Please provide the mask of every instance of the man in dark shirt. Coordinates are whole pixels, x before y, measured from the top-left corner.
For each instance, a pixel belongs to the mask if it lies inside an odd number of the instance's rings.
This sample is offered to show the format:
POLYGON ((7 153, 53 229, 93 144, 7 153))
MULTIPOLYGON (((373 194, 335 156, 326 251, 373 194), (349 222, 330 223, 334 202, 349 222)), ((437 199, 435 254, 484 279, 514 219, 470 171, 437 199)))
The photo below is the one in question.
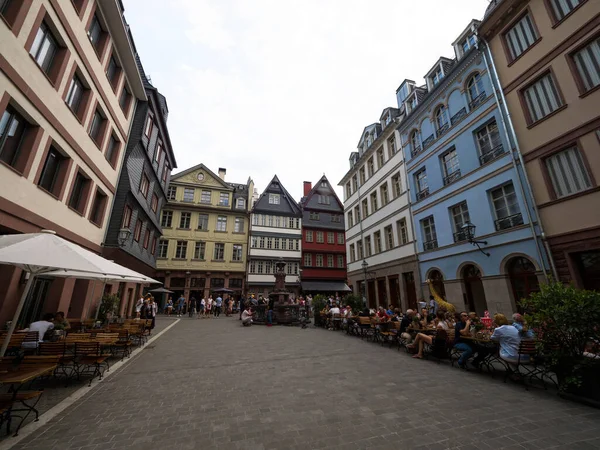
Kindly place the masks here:
POLYGON ((461 320, 455 325, 455 335, 454 348, 462 352, 462 353, 458 360, 459 367, 466 368, 466 363, 476 352, 477 354, 472 363, 477 369, 489 353, 489 349, 481 346, 478 346, 473 342, 466 341, 462 336, 470 336, 470 329, 471 323, 467 313, 463 311, 460 315, 461 320))
POLYGON ((413 323, 414 312, 412 309, 408 309, 400 322, 400 327, 399 332, 404 343, 405 344, 409 344, 412 340, 412 336, 405 330, 413 323))

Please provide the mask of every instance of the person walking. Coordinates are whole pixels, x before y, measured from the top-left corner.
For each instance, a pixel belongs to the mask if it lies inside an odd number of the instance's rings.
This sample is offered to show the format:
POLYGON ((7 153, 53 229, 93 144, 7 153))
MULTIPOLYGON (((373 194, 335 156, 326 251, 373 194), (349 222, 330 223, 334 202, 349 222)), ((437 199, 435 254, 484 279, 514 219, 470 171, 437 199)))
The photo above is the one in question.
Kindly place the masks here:
POLYGON ((183 295, 183 293, 179 298, 177 302, 177 317, 181 317, 185 303, 185 299, 183 295))
POLYGON ((151 319, 152 320, 150 328, 150 333, 151 335, 151 331, 155 328, 155 320, 158 309, 158 305, 154 302, 154 297, 150 296, 148 303, 147 312, 147 319, 151 319))
POLYGON ((219 317, 221 312, 223 301, 223 300, 220 295, 218 295, 215 301, 215 317, 219 317))
POLYGON ((173 301, 171 297, 169 297, 166 308, 168 317, 169 316, 171 316, 173 308, 173 301))
POLYGON ((210 315, 212 311, 213 304, 213 300, 211 295, 209 295, 209 297, 206 302, 205 313, 205 317, 210 318, 210 315))
POLYGON ((205 298, 203 297, 199 302, 197 313, 197 318, 199 319, 204 316, 204 313, 206 302, 205 298))

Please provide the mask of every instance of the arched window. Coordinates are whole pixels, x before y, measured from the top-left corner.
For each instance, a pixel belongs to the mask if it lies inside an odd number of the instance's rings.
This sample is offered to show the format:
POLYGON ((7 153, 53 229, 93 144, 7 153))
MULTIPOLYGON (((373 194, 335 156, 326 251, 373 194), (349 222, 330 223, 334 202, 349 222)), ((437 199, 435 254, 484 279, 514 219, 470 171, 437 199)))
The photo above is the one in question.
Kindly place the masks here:
POLYGON ((481 94, 485 94, 485 90, 483 86, 483 82, 480 73, 476 73, 470 77, 467 83, 467 88, 469 97, 469 101, 472 107, 476 106, 477 102, 481 100, 479 97, 481 94), (475 103, 475 105, 472 104, 475 103))
POLYGON ((446 297, 443 274, 437 270, 432 270, 429 275, 429 278, 433 287, 439 296, 445 299, 446 297))
POLYGON ((539 291, 539 284, 535 268, 531 261, 523 257, 513 257, 507 264, 507 269, 516 304, 519 311, 520 309, 519 304, 521 299, 528 297, 531 293, 539 291))
POLYGON ((438 132, 443 131, 448 128, 447 108, 443 105, 441 105, 436 111, 435 116, 438 132))
POLYGON ((421 141, 420 134, 418 130, 414 130, 411 134, 411 138, 410 139, 413 152, 413 153, 417 153, 421 148, 421 141))

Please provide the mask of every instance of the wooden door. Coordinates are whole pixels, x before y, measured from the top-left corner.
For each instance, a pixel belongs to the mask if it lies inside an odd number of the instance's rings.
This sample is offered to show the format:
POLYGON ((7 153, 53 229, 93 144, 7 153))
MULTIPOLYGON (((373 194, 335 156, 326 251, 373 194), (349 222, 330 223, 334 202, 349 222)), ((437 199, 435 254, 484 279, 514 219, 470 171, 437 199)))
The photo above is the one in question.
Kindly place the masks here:
POLYGON ((387 308, 388 304, 388 301, 386 285, 386 280, 385 278, 381 278, 377 280, 377 294, 378 306, 382 306, 386 308, 387 308))
POLYGON ((417 310, 417 296, 415 283, 414 276, 413 272, 406 272, 401 275, 403 275, 403 279, 405 286, 405 292, 407 303, 407 309, 417 310))
POLYGON ((399 284, 399 277, 396 275, 392 276, 389 276, 388 279, 390 294, 389 300, 390 304, 394 306, 394 308, 401 308, 401 300, 399 284))

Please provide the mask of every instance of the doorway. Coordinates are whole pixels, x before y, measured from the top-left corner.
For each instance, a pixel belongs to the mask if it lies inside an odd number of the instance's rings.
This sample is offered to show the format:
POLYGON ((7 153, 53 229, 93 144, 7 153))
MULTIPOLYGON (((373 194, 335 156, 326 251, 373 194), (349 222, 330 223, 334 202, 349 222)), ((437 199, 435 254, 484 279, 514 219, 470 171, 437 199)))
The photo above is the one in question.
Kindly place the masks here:
POLYGON ((414 274, 411 270, 411 272, 407 272, 403 273, 403 279, 405 286, 405 291, 407 303, 407 309, 417 310, 417 299, 416 288, 415 283, 414 274))
POLYGON ((471 263, 463 268, 462 273, 462 277, 464 282, 466 294, 466 303, 470 311, 476 312, 479 317, 482 317, 487 309, 487 305, 484 288, 482 283, 480 270, 471 263))
POLYGON ((508 273, 518 313, 523 313, 523 310, 520 305, 520 300, 528 297, 531 293, 539 291, 539 283, 533 263, 526 258, 522 257, 513 257, 507 264, 508 273))
POLYGON ((589 290, 595 290, 600 291, 600 250, 593 250, 574 254, 573 256, 579 276, 583 288, 589 290))
POLYGON ((440 297, 446 300, 446 295, 444 283, 444 278, 439 270, 432 270, 429 275, 429 279, 431 280, 431 284, 433 288, 440 297))
POLYGON ((367 284, 368 288, 368 296, 369 308, 376 308, 376 294, 375 283, 373 280, 369 280, 367 284))
POLYGON ((40 319, 42 315, 47 294, 53 279, 49 278, 42 278, 40 277, 35 279, 32 287, 25 301, 17 326, 18 328, 28 327, 30 323, 34 322, 40 319))
POLYGON ((402 308, 401 302, 399 284, 399 279, 397 275, 392 276, 388 276, 388 280, 390 292, 390 303, 396 308, 402 308))
POLYGON ((378 305, 387 308, 388 304, 388 301, 386 285, 386 280, 385 278, 381 278, 377 280, 377 287, 378 305))

